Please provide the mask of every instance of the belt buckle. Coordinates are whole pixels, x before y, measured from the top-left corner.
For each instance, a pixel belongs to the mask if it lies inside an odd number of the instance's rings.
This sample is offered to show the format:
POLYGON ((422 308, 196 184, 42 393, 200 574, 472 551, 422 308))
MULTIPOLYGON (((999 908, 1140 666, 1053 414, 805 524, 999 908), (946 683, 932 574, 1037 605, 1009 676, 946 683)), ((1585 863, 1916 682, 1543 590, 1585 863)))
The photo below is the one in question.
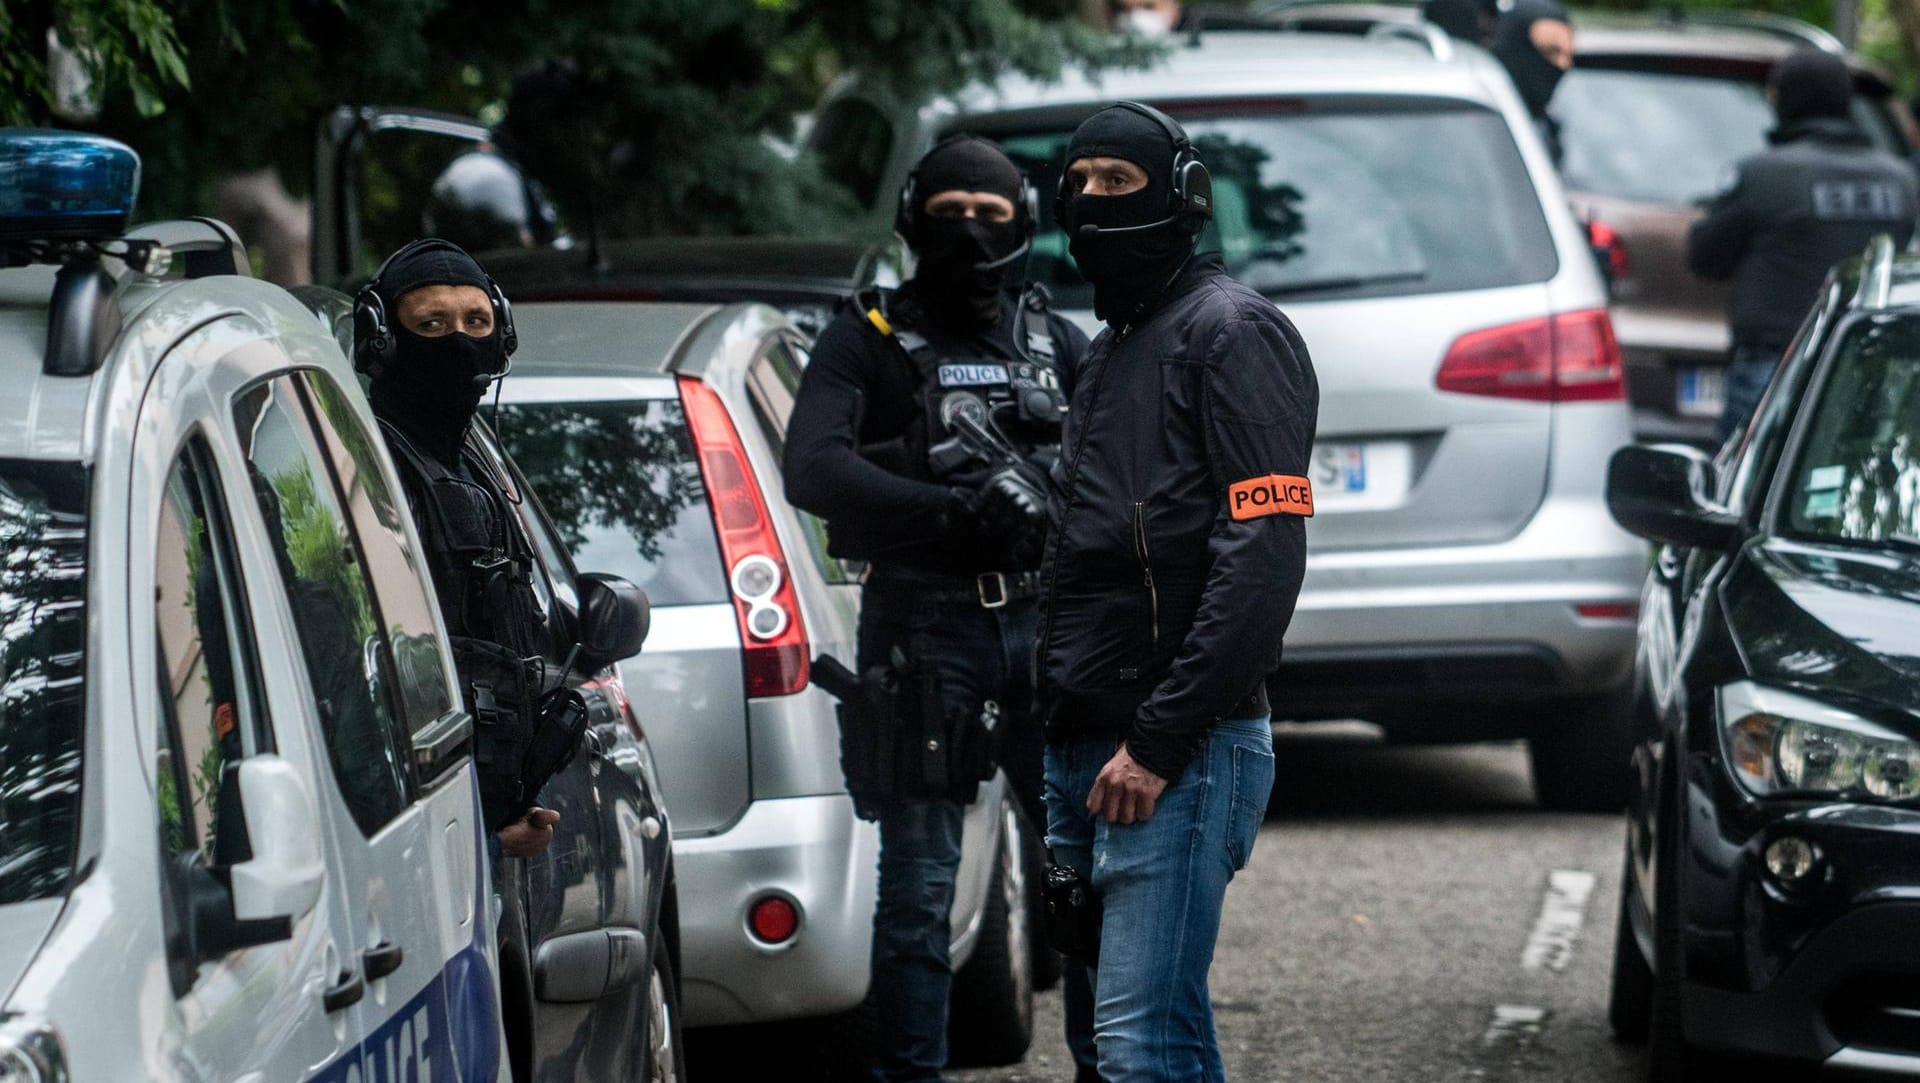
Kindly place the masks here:
POLYGON ((986 609, 997 609, 1005 606, 1009 599, 1005 575, 1001 571, 977 574, 976 581, 976 590, 981 606, 986 609), (991 582, 993 589, 992 597, 989 596, 989 586, 991 582))

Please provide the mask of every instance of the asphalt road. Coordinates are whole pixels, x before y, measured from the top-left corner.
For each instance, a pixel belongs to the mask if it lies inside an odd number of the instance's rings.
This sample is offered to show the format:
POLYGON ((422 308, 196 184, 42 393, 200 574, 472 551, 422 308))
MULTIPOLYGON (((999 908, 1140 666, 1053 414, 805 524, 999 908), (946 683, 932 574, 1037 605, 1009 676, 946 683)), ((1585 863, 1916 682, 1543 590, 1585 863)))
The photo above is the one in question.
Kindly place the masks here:
MULTIPOLYGON (((1623 835, 1619 817, 1545 814, 1535 809, 1522 745, 1390 749, 1363 739, 1356 726, 1280 734, 1275 798, 1252 861, 1231 886, 1211 981, 1217 1026, 1230 1079, 1311 1083, 1443 1083, 1447 1081, 1618 1083, 1638 1078, 1638 1051, 1612 1042, 1605 1014, 1623 835)), ((955 1074, 964 1083, 1032 1083, 1073 1078, 1061 1034, 1061 1000, 1057 991, 1040 997, 1035 1044, 1023 1066, 955 1074)))

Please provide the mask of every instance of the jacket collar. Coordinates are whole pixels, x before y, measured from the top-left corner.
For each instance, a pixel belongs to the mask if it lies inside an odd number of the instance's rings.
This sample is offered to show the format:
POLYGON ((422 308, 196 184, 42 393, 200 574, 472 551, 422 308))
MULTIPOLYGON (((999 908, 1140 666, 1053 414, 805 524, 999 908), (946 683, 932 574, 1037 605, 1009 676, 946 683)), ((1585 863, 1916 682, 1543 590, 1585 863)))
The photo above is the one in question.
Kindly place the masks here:
POLYGON ((1206 280, 1227 273, 1220 252, 1209 250, 1191 254, 1162 289, 1135 309, 1128 319, 1114 323, 1115 328, 1135 328, 1147 322, 1168 305, 1190 292, 1206 280))
POLYGON ((1832 146, 1871 146, 1871 141, 1851 119, 1834 117, 1811 117, 1783 123, 1768 134, 1769 142, 1776 146, 1803 141, 1820 143, 1832 146))

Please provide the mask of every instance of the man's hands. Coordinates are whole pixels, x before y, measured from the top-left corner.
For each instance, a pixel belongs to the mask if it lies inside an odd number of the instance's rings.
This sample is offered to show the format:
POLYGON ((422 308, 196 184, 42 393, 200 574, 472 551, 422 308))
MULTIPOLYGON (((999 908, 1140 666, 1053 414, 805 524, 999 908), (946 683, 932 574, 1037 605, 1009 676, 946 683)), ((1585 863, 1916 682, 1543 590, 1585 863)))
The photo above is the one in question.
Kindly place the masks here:
POLYGON ((992 475, 982 488, 979 509, 980 523, 987 534, 1002 541, 1015 568, 1033 567, 1039 563, 1045 535, 1047 498, 1043 487, 1026 471, 1010 466, 992 475))
POLYGON ((1097 777, 1087 800, 1087 808, 1112 824, 1127 825, 1145 822, 1152 816, 1156 801, 1168 785, 1167 781, 1138 764, 1123 743, 1097 777))
POLYGON ((552 842, 555 824, 560 820, 559 812, 539 807, 528 809, 525 816, 497 832, 504 856, 510 858, 531 858, 543 853, 552 842))

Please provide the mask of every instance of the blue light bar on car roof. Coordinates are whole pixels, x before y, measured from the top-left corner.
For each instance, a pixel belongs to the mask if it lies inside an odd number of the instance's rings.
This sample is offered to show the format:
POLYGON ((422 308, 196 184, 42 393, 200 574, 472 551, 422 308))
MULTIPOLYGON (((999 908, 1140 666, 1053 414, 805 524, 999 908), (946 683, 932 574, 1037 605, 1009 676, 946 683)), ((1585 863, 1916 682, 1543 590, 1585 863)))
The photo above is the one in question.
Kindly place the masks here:
POLYGON ((35 240, 91 240, 113 238, 124 233, 139 188, 140 160, 135 151, 116 141, 82 133, 44 129, 0 128, 0 242, 35 240))

